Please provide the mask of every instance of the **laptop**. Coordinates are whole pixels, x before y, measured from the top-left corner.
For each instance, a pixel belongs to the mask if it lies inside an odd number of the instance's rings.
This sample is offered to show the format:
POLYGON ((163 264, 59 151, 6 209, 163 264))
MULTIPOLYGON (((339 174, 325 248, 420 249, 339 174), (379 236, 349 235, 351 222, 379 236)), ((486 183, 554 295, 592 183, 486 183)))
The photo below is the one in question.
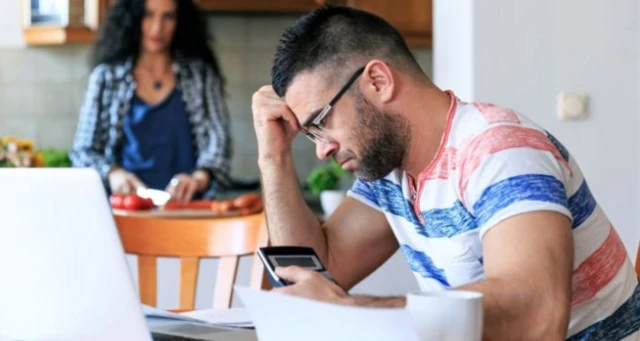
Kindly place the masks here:
POLYGON ((188 323, 177 323, 157 326, 149 330, 126 260, 101 179, 95 171, 90 169, 0 169, 0 283, 0 339, 21 340, 204 340, 241 341, 257 339, 254 331, 188 323))

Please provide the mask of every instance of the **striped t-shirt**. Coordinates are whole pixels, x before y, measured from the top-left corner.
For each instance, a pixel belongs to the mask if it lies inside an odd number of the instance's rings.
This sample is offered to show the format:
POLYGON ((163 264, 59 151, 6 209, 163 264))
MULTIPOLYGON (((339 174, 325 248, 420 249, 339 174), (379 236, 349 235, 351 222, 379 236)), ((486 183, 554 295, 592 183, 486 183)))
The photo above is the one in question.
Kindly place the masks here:
POLYGON ((449 91, 452 101, 442 142, 436 157, 415 181, 399 168, 380 180, 369 182, 357 180, 349 192, 350 196, 384 213, 422 290, 440 290, 463 285, 484 279, 482 236, 491 228, 507 218, 523 213, 543 210, 559 212, 572 220, 575 251, 572 284, 571 316, 568 335, 571 340, 640 340, 640 288, 632 264, 616 231, 592 195, 577 163, 557 139, 521 114, 489 104, 461 102, 449 91))

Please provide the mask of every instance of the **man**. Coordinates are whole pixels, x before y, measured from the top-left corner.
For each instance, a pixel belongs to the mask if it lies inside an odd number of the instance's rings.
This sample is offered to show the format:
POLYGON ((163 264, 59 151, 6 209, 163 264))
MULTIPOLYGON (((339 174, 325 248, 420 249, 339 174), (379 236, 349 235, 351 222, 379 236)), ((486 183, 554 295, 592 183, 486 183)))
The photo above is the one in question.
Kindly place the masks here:
MULTIPOLYGON (((349 289, 385 262, 400 247, 423 290, 473 290, 484 294, 484 338, 492 340, 636 340, 640 339, 640 287, 620 238, 592 196, 577 163, 557 139, 521 114, 489 104, 463 102, 451 92, 438 89, 421 70, 398 32, 379 17, 352 9, 328 6, 309 14, 285 32, 275 57, 271 84, 254 93, 252 106, 259 147, 259 166, 261 170, 270 238, 273 245, 301 245, 313 247, 342 288, 349 289), (322 225, 304 203, 293 166, 291 142, 300 130, 316 143, 316 154, 321 160, 333 156, 344 169, 354 172, 358 178, 342 205, 322 225)), ((295 284, 278 291, 335 303, 368 306, 403 307, 405 298, 352 296, 318 274, 295 267, 277 268, 278 275, 295 284)))

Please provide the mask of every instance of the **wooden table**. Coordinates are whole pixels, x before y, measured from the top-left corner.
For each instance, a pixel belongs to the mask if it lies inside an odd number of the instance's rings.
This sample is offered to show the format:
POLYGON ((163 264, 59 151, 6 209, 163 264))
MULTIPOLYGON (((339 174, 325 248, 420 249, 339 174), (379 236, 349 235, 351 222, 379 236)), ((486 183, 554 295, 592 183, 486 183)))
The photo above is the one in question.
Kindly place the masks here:
POLYGON ((220 214, 208 209, 179 209, 163 210, 159 209, 138 211, 132 211, 116 209, 111 210, 115 216, 143 217, 154 218, 184 219, 211 219, 233 217, 239 216, 239 211, 233 211, 226 213, 220 214))

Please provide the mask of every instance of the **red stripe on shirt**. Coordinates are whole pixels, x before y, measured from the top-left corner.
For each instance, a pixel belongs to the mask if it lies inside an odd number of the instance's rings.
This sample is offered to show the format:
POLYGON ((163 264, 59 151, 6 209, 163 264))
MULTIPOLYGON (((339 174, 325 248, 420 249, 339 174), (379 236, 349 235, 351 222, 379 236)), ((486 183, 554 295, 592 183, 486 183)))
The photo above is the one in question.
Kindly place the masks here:
POLYGON ((471 140, 465 147, 461 148, 459 162, 461 176, 458 183, 458 190, 461 198, 464 198, 464 193, 472 175, 482 163, 493 154, 509 149, 516 148, 529 148, 549 152, 568 169, 571 169, 569 165, 559 152, 554 144, 549 140, 545 134, 537 130, 520 126, 500 125, 495 127, 488 129, 471 140))
POLYGON ((519 124, 521 122, 516 112, 510 109, 503 108, 487 103, 474 103, 475 108, 480 112, 489 123, 510 122, 519 124))
POLYGON ((624 264, 627 256, 624 246, 617 233, 612 226, 607 238, 598 249, 594 252, 574 270, 572 278, 572 298, 571 305, 574 306, 587 300, 594 296, 612 280, 624 264))
POLYGON ((444 180, 448 179, 450 171, 455 170, 455 159, 457 151, 454 147, 447 147, 442 153, 436 161, 435 163, 423 177, 421 173, 420 181, 424 181, 437 179, 444 180))

